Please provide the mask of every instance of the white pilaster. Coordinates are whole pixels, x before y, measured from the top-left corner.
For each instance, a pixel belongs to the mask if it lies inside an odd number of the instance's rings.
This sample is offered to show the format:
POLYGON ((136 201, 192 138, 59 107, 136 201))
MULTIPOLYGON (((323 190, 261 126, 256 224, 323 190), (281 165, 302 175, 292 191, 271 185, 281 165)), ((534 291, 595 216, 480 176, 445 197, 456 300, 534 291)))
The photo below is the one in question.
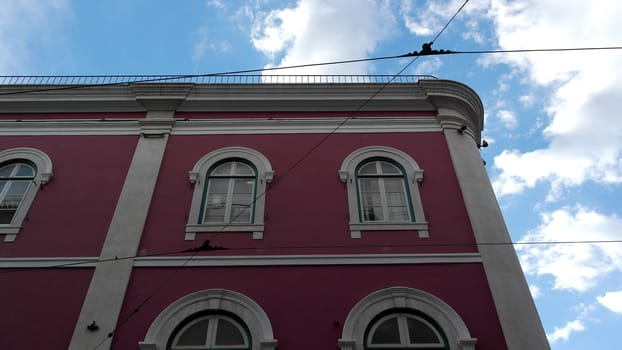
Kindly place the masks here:
MULTIPOLYGON (((461 124, 454 123, 456 111, 439 109, 439 115, 458 180, 475 237, 477 243, 487 243, 478 247, 490 289, 505 338, 508 350, 522 350, 526 349, 537 350, 550 348, 526 281, 488 177, 475 140, 479 138, 479 131, 467 130, 459 131, 461 124)), ((463 348, 470 348, 465 344, 463 348)))
MULTIPOLYGON (((154 115, 148 113, 146 119, 140 123, 142 134, 137 144, 135 152, 113 216, 108 231, 100 256, 100 260, 131 256, 135 256, 139 245, 167 142, 173 123, 173 112, 169 112, 166 119, 160 112, 154 115)), ((134 262, 134 259, 123 259, 97 263, 69 348, 71 350, 95 349, 106 350, 110 348, 112 337, 107 337, 116 327, 134 262), (91 331, 86 327, 94 321, 100 329, 91 331)))

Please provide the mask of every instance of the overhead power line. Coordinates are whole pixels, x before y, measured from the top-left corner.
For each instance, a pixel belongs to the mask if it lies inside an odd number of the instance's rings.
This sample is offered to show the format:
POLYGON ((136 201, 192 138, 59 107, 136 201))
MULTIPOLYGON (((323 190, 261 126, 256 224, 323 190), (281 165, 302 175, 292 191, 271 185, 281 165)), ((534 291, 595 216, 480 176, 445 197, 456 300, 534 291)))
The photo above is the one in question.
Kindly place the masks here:
MULTIPOLYGON (((457 51, 446 49, 435 50, 430 48, 434 41, 422 45, 422 50, 398 55, 346 60, 303 64, 286 66, 240 70, 236 70, 201 74, 187 74, 159 76, 147 75, 131 75, 126 77, 139 78, 137 79, 125 80, 106 83, 82 84, 74 84, 36 89, 4 92, 0 93, 0 96, 5 95, 15 95, 51 91, 68 90, 92 87, 124 85, 135 83, 152 83, 171 81, 189 80, 198 78, 213 77, 232 75, 242 75, 256 73, 323 66, 347 64, 365 62, 403 58, 408 57, 455 55, 486 54, 531 53, 587 51, 618 50, 622 50, 622 46, 581 47, 561 48, 512 49, 471 50, 457 51)), ((30 77, 35 78, 53 78, 58 76, 0 76, 0 79, 4 80, 26 78, 30 77)), ((97 75, 91 76, 76 76, 62 76, 65 78, 91 78, 124 77, 124 76, 97 75)), ((0 86, 9 86, 18 84, 0 84, 0 86)))
MULTIPOLYGON (((567 241, 531 241, 509 242, 452 243, 430 243, 408 244, 382 245, 327 245, 273 246, 225 248, 218 246, 214 246, 210 245, 210 240, 206 240, 202 245, 185 249, 153 253, 153 254, 126 256, 106 259, 76 261, 69 263, 46 266, 10 268, 0 270, 0 275, 27 271, 55 269, 106 262, 119 261, 133 259, 147 258, 168 256, 185 253, 192 253, 190 257, 194 258, 200 252, 223 251, 233 252, 240 251, 260 251, 264 253, 268 250, 272 250, 319 249, 323 250, 330 249, 361 249, 378 248, 382 249, 391 248, 419 248, 442 247, 507 246, 541 246, 587 244, 621 244, 622 240, 589 240, 567 241)), ((219 257, 232 255, 218 255, 219 257)), ((188 259, 188 256, 183 255, 188 259)))

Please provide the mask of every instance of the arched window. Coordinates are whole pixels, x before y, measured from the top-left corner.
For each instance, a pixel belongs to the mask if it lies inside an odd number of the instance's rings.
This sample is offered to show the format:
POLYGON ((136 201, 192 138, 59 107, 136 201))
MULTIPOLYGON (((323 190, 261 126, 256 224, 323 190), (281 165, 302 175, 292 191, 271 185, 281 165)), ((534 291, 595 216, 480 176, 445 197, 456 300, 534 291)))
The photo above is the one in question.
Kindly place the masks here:
POLYGON ((252 232, 253 239, 262 239, 264 230, 264 211, 265 207, 267 183, 271 182, 274 175, 271 165, 267 158, 257 151, 243 147, 227 147, 210 152, 200 159, 189 173, 189 180, 194 186, 194 190, 188 222, 186 226, 186 240, 194 240, 197 233, 206 232, 252 232))
POLYGON ((247 327, 234 317, 228 315, 218 314, 210 314, 197 317, 191 316, 186 321, 179 325, 177 330, 170 337, 168 349, 173 350, 218 350, 222 349, 233 350, 251 350, 251 344, 250 338, 247 327))
POLYGON ((416 289, 405 287, 392 287, 377 291, 360 300, 352 309, 346 318, 338 345, 341 350, 381 350, 404 349, 431 350, 441 349, 454 350, 475 350, 476 339, 472 338, 465 324, 459 315, 447 304, 440 299, 430 294, 416 289))
POLYGON ((255 302, 245 295, 225 289, 208 289, 184 296, 171 304, 162 311, 151 324, 143 341, 139 342, 139 349, 144 350, 154 350, 159 349, 180 350, 273 350, 277 348, 278 342, 274 337, 270 321, 264 310, 255 302))
POLYGON ((10 242, 15 240, 21 228, 22 224, 40 186, 48 182, 52 176, 52 162, 46 154, 33 148, 14 148, 0 151, 0 233, 5 235, 4 241, 10 242))
POLYGON ((343 162, 339 171, 339 177, 346 185, 348 200, 351 238, 361 238, 361 231, 406 230, 417 231, 419 237, 424 238, 429 237, 427 225, 419 192, 419 187, 423 180, 423 171, 411 156, 401 151, 387 146, 369 146, 357 150, 348 155, 343 162))
POLYGON ((204 199, 202 218, 204 223, 253 223, 254 218, 253 216, 255 200, 255 188, 257 176, 254 167, 250 164, 240 159, 227 159, 221 163, 217 163, 208 173, 206 191, 204 199))
POLYGON ((25 162, 17 162, 0 167, 0 225, 6 225, 11 224, 16 213, 34 180, 35 170, 33 166, 25 162))
POLYGON ((445 334, 436 326, 434 321, 424 315, 419 315, 405 310, 404 312, 392 312, 379 318, 371 323, 366 332, 365 341, 365 348, 368 349, 386 350, 391 349, 416 349, 423 350, 448 349, 445 334))
POLYGON ((404 172, 400 165, 388 159, 379 158, 381 159, 370 159, 359 165, 356 172, 357 180, 359 203, 359 213, 361 222, 406 222, 413 221, 414 216, 407 191, 408 184, 405 180, 404 172))

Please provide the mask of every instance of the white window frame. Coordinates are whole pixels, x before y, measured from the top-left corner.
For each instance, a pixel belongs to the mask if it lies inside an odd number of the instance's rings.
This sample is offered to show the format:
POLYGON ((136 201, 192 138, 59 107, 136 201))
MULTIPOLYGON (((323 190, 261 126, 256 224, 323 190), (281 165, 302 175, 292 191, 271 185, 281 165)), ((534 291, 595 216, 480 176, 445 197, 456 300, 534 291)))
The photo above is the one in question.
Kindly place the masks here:
POLYGON ((271 182, 274 176, 274 172, 270 163, 266 157, 258 151, 244 147, 226 147, 211 152, 200 159, 189 173, 189 182, 194 185, 194 189, 186 231, 185 240, 194 240, 197 233, 206 232, 252 232, 252 239, 263 239, 265 203, 267 184, 271 182), (257 178, 255 192, 254 215, 252 223, 204 223, 200 217, 200 211, 207 182, 207 173, 215 164, 228 159, 243 159, 253 164, 257 173, 257 178))
POLYGON ((172 303, 157 316, 149 328, 144 340, 138 343, 140 350, 147 350, 166 349, 167 342, 179 324, 190 317, 202 312, 228 312, 238 317, 247 327, 251 338, 252 350, 273 350, 277 348, 278 342, 274 337, 270 320, 264 310, 252 299, 240 293, 224 289, 208 289, 187 295, 172 303))
POLYGON ((396 309, 409 310, 422 313, 432 319, 444 333, 447 338, 449 350, 475 350, 476 339, 471 337, 470 333, 464 322, 454 309, 442 300, 431 294, 410 287, 390 287, 372 293, 358 302, 349 313, 344 324, 341 337, 338 341, 338 345, 341 350, 364 350, 365 331, 371 323, 375 321, 379 315, 396 309))
POLYGON ((423 180, 423 171, 412 157, 404 152, 394 148, 385 146, 368 146, 357 150, 348 155, 343 161, 338 174, 341 181, 346 184, 349 210, 349 225, 351 238, 361 238, 361 231, 407 230, 417 231, 420 238, 429 238, 429 232, 428 224, 425 219, 422 202, 420 196, 419 187, 423 180), (398 164, 404 169, 404 174, 408 187, 406 194, 410 197, 407 201, 412 205, 412 210, 414 214, 414 221, 408 222, 365 222, 361 220, 359 213, 359 197, 356 172, 358 165, 372 158, 384 158, 389 159, 398 164))
POLYGON ((46 154, 38 149, 23 147, 0 151, 0 166, 10 162, 27 161, 33 163, 36 171, 32 184, 27 192, 24 196, 10 224, 6 224, 0 225, 0 235, 5 235, 4 242, 14 242, 21 229, 24 220, 41 186, 49 182, 52 177, 52 172, 53 168, 51 158, 46 154))

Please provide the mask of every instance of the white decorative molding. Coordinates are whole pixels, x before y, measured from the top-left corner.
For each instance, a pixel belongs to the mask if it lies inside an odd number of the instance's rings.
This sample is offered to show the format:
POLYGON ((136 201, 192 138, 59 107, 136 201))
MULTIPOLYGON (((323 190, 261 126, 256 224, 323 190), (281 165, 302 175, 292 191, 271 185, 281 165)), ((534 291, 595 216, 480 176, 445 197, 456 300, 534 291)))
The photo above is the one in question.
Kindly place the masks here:
POLYGON ((418 231, 419 238, 429 238, 429 229, 425 217, 418 187, 423 180, 423 170, 411 156, 400 150, 386 146, 368 146, 356 150, 348 155, 343 161, 338 173, 340 180, 346 184, 349 212, 351 238, 358 239, 362 238, 361 231, 407 230, 418 231), (415 219, 415 222, 362 222, 360 217, 356 178, 356 169, 358 165, 368 159, 377 157, 390 159, 404 167, 406 180, 408 184, 408 194, 410 198, 415 219))
POLYGON ((364 350, 364 338, 366 329, 375 318, 382 313, 394 309, 408 309, 421 312, 434 320, 447 336, 450 350, 474 350, 476 339, 472 337, 464 322, 454 309, 438 297, 420 290, 406 287, 390 287, 373 293, 359 301, 352 309, 348 315, 344 324, 341 338, 337 342, 341 350, 364 350))
POLYGON ((178 120, 171 134, 176 135, 221 134, 285 134, 342 133, 367 133, 371 132, 378 133, 384 132, 388 133, 401 132, 437 132, 442 130, 438 122, 434 116, 393 117, 388 115, 381 117, 363 117, 350 119, 344 124, 344 117, 320 118, 285 118, 281 117, 220 119, 204 119, 178 120))
POLYGON ((145 339, 138 343, 140 350, 165 349, 169 339, 180 322, 200 312, 219 311, 231 312, 242 320, 248 329, 252 340, 252 350, 273 350, 277 348, 278 342, 274 337, 270 321, 264 310, 250 298, 240 293, 223 289, 208 289, 187 295, 172 303, 159 314, 148 329, 145 339))
POLYGON ((194 240, 198 232, 252 232, 252 239, 263 239, 264 225, 264 215, 267 184, 272 181, 275 173, 269 161, 264 155, 257 151, 246 147, 225 147, 211 152, 202 157, 189 172, 189 182, 194 185, 194 188, 190 211, 186 228, 185 240, 194 240), (257 173, 257 179, 254 202, 254 213, 253 222, 241 224, 235 223, 221 223, 217 224, 209 223, 201 223, 200 212, 201 205, 205 191, 206 182, 204 181, 210 168, 219 162, 230 158, 240 158, 252 163, 256 169, 257 173))
POLYGON ((147 117, 149 118, 139 120, 140 132, 144 137, 162 137, 167 134, 170 134, 176 121, 172 118, 151 118, 147 117))
MULTIPOLYGON (((319 254, 297 255, 246 255, 224 256, 162 256, 140 257, 134 258, 134 267, 178 267, 182 266, 201 267, 236 266, 290 266, 303 265, 307 266, 342 265, 425 264, 460 264, 481 263, 481 256, 477 253, 434 253, 430 254, 319 254)), ((0 269, 18 269, 59 267, 66 268, 74 268, 95 267, 99 261, 98 257, 20 257, 16 258, 0 258, 0 269)))
POLYGON ((34 164, 36 172, 31 186, 25 194, 19 206, 12 219, 11 223, 0 225, 0 235, 5 234, 4 242, 12 242, 16 240, 17 235, 21 229, 24 220, 41 186, 48 183, 51 179, 53 175, 53 165, 51 159, 46 153, 34 148, 23 147, 19 147, 0 151, 0 166, 7 162, 25 160, 34 164))
POLYGON ((44 136, 48 135, 61 136, 88 135, 138 135, 140 131, 138 120, 97 119, 94 115, 94 119, 80 120, 26 120, 0 121, 0 136, 44 136))
POLYGON ((460 264, 481 263, 481 256, 477 253, 440 253, 438 254, 331 254, 287 255, 246 255, 224 256, 183 256, 137 257, 134 262, 134 267, 175 267, 179 266, 196 267, 237 266, 294 266, 298 265, 311 266, 338 265, 380 265, 391 264, 395 265, 402 264, 460 264))
POLYGON ((95 267, 98 261, 98 257, 47 257, 43 258, 37 257, 21 257, 17 258, 0 258, 0 268, 13 269, 45 268, 55 267, 62 268, 74 268, 95 267))
MULTIPOLYGON (((433 116, 393 117, 389 115, 381 117, 364 117, 351 119, 336 129, 343 121, 344 117, 322 118, 289 118, 285 117, 263 118, 207 119, 198 119, 186 120, 176 119, 172 128, 168 129, 163 125, 163 132, 167 130, 174 135, 208 135, 231 134, 291 134, 340 133, 367 133, 438 132, 442 130, 438 120, 433 116)), ((87 135, 135 135, 152 132, 158 126, 153 123, 145 123, 146 119, 140 118, 132 120, 100 119, 95 114, 93 119, 59 120, 0 120, 0 136, 87 135)))

